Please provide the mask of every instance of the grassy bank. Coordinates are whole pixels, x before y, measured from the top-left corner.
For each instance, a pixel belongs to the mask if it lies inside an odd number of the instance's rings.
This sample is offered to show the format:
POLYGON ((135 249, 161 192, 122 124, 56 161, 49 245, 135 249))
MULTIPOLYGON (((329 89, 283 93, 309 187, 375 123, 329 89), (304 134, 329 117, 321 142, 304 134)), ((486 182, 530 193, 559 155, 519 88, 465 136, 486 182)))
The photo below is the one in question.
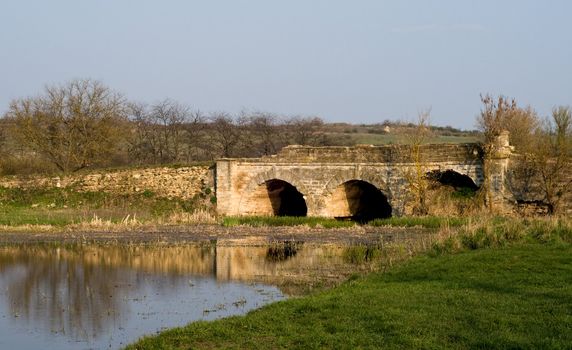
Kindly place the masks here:
POLYGON ((198 322, 162 333, 158 336, 143 339, 128 349, 249 348, 546 348, 572 348, 572 226, 569 220, 524 221, 520 220, 491 220, 481 224, 463 227, 455 233, 444 232, 441 239, 433 244, 428 253, 395 267, 384 273, 374 273, 362 278, 353 279, 334 289, 306 297, 273 304, 242 317, 235 317, 212 322, 198 322))
POLYGON ((162 198, 149 191, 145 191, 135 194, 117 194, 102 192, 81 192, 68 188, 31 188, 25 189, 0 187, 0 225, 12 226, 27 225, 50 225, 58 227, 85 222, 90 222, 100 220, 116 223, 124 222, 126 218, 144 223, 161 221, 176 213, 190 213, 197 209, 199 199, 186 201, 178 199, 162 198))

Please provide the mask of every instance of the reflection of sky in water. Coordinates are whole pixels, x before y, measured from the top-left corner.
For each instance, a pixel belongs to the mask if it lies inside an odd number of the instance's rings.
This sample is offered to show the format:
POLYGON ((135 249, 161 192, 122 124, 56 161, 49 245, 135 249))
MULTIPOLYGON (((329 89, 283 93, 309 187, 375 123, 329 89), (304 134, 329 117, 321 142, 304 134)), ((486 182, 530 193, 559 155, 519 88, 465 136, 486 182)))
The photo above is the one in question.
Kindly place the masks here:
MULTIPOLYGON (((149 334, 165 328, 184 325, 194 320, 209 320, 230 315, 241 314, 275 300, 283 299, 283 295, 277 288, 246 282, 230 282, 224 277, 217 281, 216 252, 215 247, 174 247, 152 248, 114 247, 73 247, 68 249, 51 246, 22 246, 18 247, 0 247, 0 349, 84 349, 117 348, 132 342, 144 334, 149 334)), ((242 252, 238 255, 249 264, 246 268, 253 268, 252 261, 257 261, 250 254, 242 252)), ((244 265, 244 261, 237 261, 238 265, 244 265)), ((229 275, 226 266, 224 275, 229 275)))

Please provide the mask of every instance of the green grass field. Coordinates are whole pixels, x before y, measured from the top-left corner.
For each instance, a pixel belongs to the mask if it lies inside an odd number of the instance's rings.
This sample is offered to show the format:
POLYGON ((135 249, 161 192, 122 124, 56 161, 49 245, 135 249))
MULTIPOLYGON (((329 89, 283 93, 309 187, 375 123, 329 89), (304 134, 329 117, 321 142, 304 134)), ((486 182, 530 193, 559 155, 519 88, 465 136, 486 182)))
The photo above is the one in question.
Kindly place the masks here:
MULTIPOLYGON (((360 133, 359 133, 353 133, 349 134, 340 134, 348 137, 353 143, 358 144, 386 145, 387 144, 401 144, 410 142, 407 135, 393 134, 360 133)), ((478 136, 446 136, 441 135, 430 137, 425 143, 467 143, 478 142, 478 136)), ((335 134, 331 133, 331 137, 335 138, 335 134)))
POLYGON ((151 221, 176 211, 188 212, 194 210, 196 203, 193 201, 173 200, 156 196, 154 193, 147 191, 136 194, 114 194, 102 192, 80 192, 69 189, 52 188, 48 189, 40 188, 21 189, 0 187, 0 225, 14 226, 23 225, 43 225, 64 226, 75 223, 88 222, 95 217, 114 222, 121 222, 126 216, 135 217, 142 222, 151 221))
POLYGON ((373 273, 365 277, 351 280, 336 288, 306 297, 275 303, 241 317, 234 317, 212 322, 195 322, 186 327, 170 330, 153 337, 145 338, 127 348, 132 349, 248 348, 348 348, 431 349, 449 348, 462 349, 480 348, 485 349, 572 349, 572 237, 570 228, 557 224, 548 233, 523 235, 517 243, 505 244, 496 248, 465 250, 457 254, 445 254, 439 249, 413 259, 385 273, 373 273))

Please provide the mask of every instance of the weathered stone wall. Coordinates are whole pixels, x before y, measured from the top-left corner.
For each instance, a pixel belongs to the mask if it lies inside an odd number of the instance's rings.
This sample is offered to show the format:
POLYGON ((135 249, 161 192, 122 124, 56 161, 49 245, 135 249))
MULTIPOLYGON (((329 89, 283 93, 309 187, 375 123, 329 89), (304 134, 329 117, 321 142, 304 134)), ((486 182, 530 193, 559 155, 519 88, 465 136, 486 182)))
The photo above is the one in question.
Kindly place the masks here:
POLYGON ((21 178, 17 177, 0 177, 0 186, 12 188, 17 187, 21 188, 42 187, 55 187, 72 188, 78 191, 87 192, 96 192, 100 191, 114 193, 124 193, 128 194, 149 191, 160 197, 190 199, 205 189, 214 187, 213 172, 207 167, 200 166, 172 168, 164 167, 110 171, 104 171, 86 174, 76 174, 63 177, 54 177, 50 178, 40 177, 21 178))

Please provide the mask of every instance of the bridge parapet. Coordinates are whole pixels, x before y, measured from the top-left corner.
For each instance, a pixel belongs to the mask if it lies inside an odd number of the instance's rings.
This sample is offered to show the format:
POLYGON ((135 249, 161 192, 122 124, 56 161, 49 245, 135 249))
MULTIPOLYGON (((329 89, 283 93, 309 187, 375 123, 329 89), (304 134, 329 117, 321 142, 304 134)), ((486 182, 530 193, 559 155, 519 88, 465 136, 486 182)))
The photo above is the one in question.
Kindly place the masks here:
MULTIPOLYGON (((338 146, 317 147, 292 145, 283 148, 276 156, 263 157, 259 159, 262 162, 291 162, 350 163, 408 163, 412 162, 412 155, 413 147, 410 145, 386 145, 382 146, 360 145, 350 147, 338 146)), ((481 156, 481 149, 480 144, 474 143, 468 143, 466 144, 428 144, 420 146, 420 158, 427 162, 437 162, 479 160, 481 156)))

